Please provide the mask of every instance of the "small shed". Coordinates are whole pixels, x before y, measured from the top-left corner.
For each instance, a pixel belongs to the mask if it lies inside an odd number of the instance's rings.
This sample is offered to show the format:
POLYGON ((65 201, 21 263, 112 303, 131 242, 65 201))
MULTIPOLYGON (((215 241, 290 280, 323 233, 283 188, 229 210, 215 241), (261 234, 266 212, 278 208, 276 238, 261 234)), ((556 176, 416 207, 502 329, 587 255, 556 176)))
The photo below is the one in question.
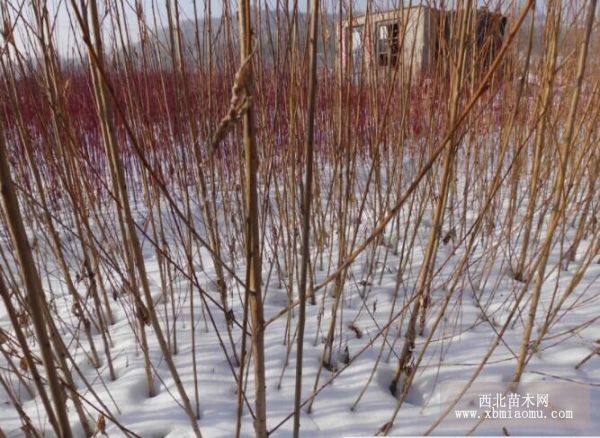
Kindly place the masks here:
MULTIPOLYGON (((342 23, 342 65, 355 73, 372 69, 390 69, 401 68, 407 72, 412 69, 413 75, 424 75, 431 74, 440 68, 446 68, 450 50, 458 46, 458 34, 452 30, 458 28, 459 11, 439 9, 424 5, 417 5, 384 12, 371 13, 354 17, 342 23)), ((507 18, 499 12, 491 12, 483 7, 474 11, 467 42, 470 62, 479 70, 483 67, 489 66, 502 45, 506 27, 507 18)))

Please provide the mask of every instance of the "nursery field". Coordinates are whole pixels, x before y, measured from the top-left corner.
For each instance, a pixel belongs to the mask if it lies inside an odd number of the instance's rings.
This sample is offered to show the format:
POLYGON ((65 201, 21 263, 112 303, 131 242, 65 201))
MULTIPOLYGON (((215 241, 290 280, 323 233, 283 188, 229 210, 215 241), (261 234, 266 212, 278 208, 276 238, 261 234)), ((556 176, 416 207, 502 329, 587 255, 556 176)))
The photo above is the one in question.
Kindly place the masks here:
MULTIPOLYGON (((429 71, 414 69, 416 42, 405 57, 411 28, 402 26, 387 47, 386 64, 349 63, 340 48, 359 41, 342 31, 346 18, 391 9, 375 2, 311 2, 301 6, 268 2, 90 1, 0 0, 3 27, 0 49, 0 436, 263 437, 334 437, 388 435, 595 435, 600 429, 595 407, 600 403, 600 70, 597 2, 459 1, 443 28, 452 44, 442 47, 429 71), (497 48, 490 49, 477 17, 494 9, 509 17, 497 48)), ((393 4, 401 23, 403 11, 446 10, 434 2, 411 9, 393 4)))

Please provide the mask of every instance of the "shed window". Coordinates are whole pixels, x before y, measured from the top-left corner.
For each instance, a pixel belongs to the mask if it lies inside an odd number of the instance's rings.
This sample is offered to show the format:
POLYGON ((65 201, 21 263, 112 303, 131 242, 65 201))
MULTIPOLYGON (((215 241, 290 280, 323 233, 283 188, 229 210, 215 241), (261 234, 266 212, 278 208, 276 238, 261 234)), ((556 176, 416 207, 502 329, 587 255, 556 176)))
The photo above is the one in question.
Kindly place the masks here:
POLYGON ((377 57, 379 66, 396 66, 398 61, 399 47, 399 23, 378 23, 376 31, 377 39, 377 57))

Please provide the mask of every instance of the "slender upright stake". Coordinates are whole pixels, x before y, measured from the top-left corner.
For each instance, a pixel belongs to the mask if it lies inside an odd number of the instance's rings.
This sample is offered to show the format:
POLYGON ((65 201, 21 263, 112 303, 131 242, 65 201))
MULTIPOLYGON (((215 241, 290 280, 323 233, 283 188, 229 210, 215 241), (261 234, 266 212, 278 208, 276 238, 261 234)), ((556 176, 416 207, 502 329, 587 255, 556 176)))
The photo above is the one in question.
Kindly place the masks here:
POLYGON ((239 9, 238 13, 241 51, 241 63, 249 62, 244 80, 245 89, 250 103, 243 117, 243 136, 245 148, 245 181, 246 215, 245 219, 246 243, 246 257, 248 273, 248 283, 246 289, 246 299, 250 300, 250 311, 252 315, 253 330, 252 343, 254 362, 255 386, 255 432, 257 437, 262 438, 267 437, 266 418, 266 407, 264 353, 264 320, 261 287, 261 254, 259 248, 260 240, 257 201, 257 160, 254 124, 254 112, 252 104, 253 78, 252 61, 247 61, 252 52, 252 40, 250 0, 239 0, 239 9))
POLYGON ((302 382, 303 348, 305 321, 307 277, 310 252, 310 220, 312 189, 313 157, 316 81, 316 68, 319 8, 319 0, 312 0, 310 36, 308 105, 306 124, 306 135, 304 149, 306 164, 302 212, 303 216, 302 229, 302 253, 299 295, 299 304, 296 369, 294 416, 293 434, 295 438, 299 437, 300 421, 300 411, 302 382))

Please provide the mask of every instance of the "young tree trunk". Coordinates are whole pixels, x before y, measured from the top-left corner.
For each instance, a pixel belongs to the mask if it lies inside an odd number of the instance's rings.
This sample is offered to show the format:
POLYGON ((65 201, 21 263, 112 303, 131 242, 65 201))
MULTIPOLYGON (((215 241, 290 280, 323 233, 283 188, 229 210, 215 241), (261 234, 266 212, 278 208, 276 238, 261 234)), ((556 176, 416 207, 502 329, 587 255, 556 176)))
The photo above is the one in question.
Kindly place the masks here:
MULTIPOLYGON (((65 404, 66 400, 53 358, 53 354, 44 316, 44 309, 47 305, 40 277, 34 262, 24 226, 17 198, 13 188, 13 184, 8 163, 8 157, 4 140, 4 129, 0 121, 0 184, 2 195, 2 205, 12 240, 17 253, 17 257, 22 273, 27 293, 27 299, 34 328, 39 345, 41 354, 54 404, 54 408, 61 437, 71 437, 72 435, 65 404)), ((49 412, 50 419, 54 414, 49 412)))
MULTIPOLYGON (((440 193, 434 216, 423 263, 420 270, 415 290, 416 298, 412 307, 411 314, 405 334, 405 338, 395 377, 390 386, 390 390, 394 395, 398 395, 397 388, 403 373, 409 376, 417 332, 417 322, 420 311, 421 313, 420 333, 424 331, 426 312, 428 307, 430 278, 434 268, 436 255, 447 201, 457 145, 456 136, 454 135, 449 138, 449 144, 444 163, 442 179, 440 183, 440 193)), ((460 42, 456 58, 456 67, 453 72, 452 78, 451 101, 449 112, 449 126, 454 126, 458 117, 460 90, 465 61, 465 42, 467 26, 472 9, 471 1, 460 15, 461 19, 459 33, 460 42)))
POLYGON ((589 5, 588 14, 586 20, 585 36, 581 46, 578 60, 576 81, 571 99, 568 119, 564 138, 560 145, 558 150, 560 166, 556 175, 554 185, 554 203, 551 217, 541 251, 536 274, 535 285, 533 292, 526 326, 521 345, 513 381, 519 382, 523 372, 530 349, 529 343, 535 321, 536 313, 545 277, 546 267, 552 246, 554 234, 566 209, 567 198, 564 194, 566 175, 572 149, 576 115, 580 97, 587 57, 591 31, 593 25, 597 0, 591 0, 589 5))
POLYGON ((31 375, 48 417, 48 419, 56 434, 60 434, 60 427, 57 422, 55 414, 43 383, 42 377, 39 372, 32 353, 27 343, 27 339, 22 329, 17 317, 18 313, 12 304, 8 290, 1 275, 0 276, 0 296, 1 296, 10 319, 18 342, 22 350, 22 353, 27 365, 28 370, 31 375))
MULTIPOLYGON (((257 157, 253 107, 250 99, 250 104, 244 114, 243 119, 243 137, 245 148, 245 191, 246 205, 245 216, 247 278, 246 299, 250 301, 250 309, 253 324, 252 343, 254 362, 255 388, 255 433, 258 438, 267 438, 266 415, 266 391, 264 357, 264 319, 261 286, 261 265, 259 245, 260 239, 257 202, 257 157)), ((250 0, 239 0, 239 9, 238 13, 241 50, 241 63, 249 62, 243 80, 247 98, 252 99, 253 83, 252 61, 248 59, 252 53, 252 38, 250 0)))
POLYGON ((560 5, 558 5, 553 14, 550 15, 552 22, 548 45, 546 62, 544 87, 541 102, 539 108, 541 118, 540 125, 536 132, 534 151, 531 174, 531 188, 530 188, 528 205, 525 217, 525 229, 523 233, 519 258, 514 273, 514 277, 519 281, 525 281, 528 276, 526 272, 527 264, 527 256, 530 243, 532 226, 536 207, 540 182, 540 176, 543 151, 547 134, 546 129, 548 122, 548 110, 552 107, 554 95, 553 91, 553 87, 556 74, 556 67, 558 51, 558 39, 560 27, 560 5))
POLYGON ((107 153, 114 170, 114 174, 119 204, 118 208, 122 209, 125 221, 126 237, 124 244, 128 246, 131 251, 146 303, 148 318, 154 330, 159 346, 172 377, 193 430, 196 437, 202 437, 190 400, 184 388, 162 331, 151 293, 140 243, 129 203, 124 171, 116 140, 112 118, 112 101, 106 90, 106 80, 104 68, 102 42, 97 3, 93 0, 90 3, 90 21, 92 26, 91 31, 87 28, 83 29, 89 43, 90 61, 97 78, 101 79, 96 83, 96 94, 100 111, 101 121, 105 127, 107 153), (94 46, 92 46, 90 37, 93 32, 94 46))

